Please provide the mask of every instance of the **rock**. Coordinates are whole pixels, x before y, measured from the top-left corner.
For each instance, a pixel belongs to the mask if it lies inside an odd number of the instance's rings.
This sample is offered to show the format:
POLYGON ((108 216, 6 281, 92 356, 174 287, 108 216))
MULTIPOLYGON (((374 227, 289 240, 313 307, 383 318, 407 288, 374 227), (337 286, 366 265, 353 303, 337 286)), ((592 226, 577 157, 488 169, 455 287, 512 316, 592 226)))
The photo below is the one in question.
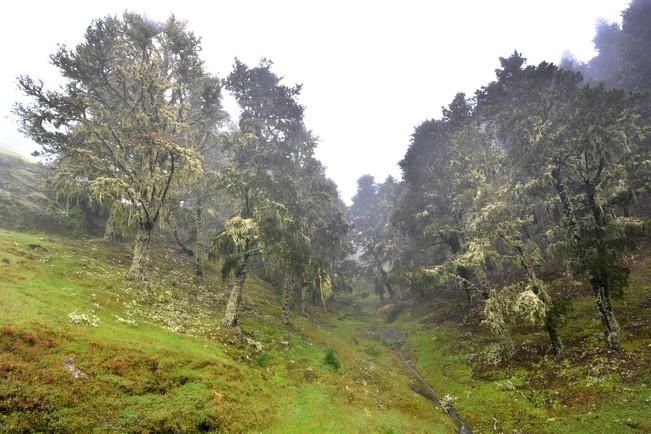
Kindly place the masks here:
POLYGON ((246 341, 248 345, 255 348, 257 350, 255 351, 262 352, 263 350, 263 346, 260 342, 248 337, 246 337, 246 341))
POLYGON ((304 379, 309 382, 313 381, 317 379, 318 379, 318 375, 316 371, 315 370, 309 367, 305 369, 304 369, 303 373, 304 375, 304 379))
POLYGON ((635 421, 629 417, 624 422, 624 424, 634 429, 638 429, 642 426, 641 425, 639 422, 635 421))
POLYGON ((462 424, 459 429, 459 434, 472 434, 472 431, 464 424, 462 424))
POLYGON ((515 385, 509 380, 508 379, 503 382, 497 382, 495 387, 499 390, 506 391, 515 391, 516 389, 515 385))
POLYGON ((213 400, 219 404, 223 403, 224 401, 224 395, 216 391, 213 391, 213 400))
POLYGON ((67 356, 64 360, 63 365, 71 374, 75 379, 84 379, 88 377, 88 375, 76 367, 75 360, 75 356, 67 356))

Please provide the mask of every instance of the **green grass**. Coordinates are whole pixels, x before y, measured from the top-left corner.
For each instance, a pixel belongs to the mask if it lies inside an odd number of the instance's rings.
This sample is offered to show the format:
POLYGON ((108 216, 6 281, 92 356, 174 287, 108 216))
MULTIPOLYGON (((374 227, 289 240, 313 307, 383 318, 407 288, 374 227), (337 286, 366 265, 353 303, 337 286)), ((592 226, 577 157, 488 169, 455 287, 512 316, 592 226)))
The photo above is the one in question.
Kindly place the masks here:
POLYGON ((477 326, 457 323, 445 302, 423 303, 402 313, 390 326, 375 313, 377 301, 374 296, 363 299, 340 295, 331 312, 316 311, 309 319, 294 314, 292 328, 282 325, 278 290, 252 276, 245 287, 241 334, 219 328, 228 290, 213 269, 206 283, 193 282, 190 263, 180 258, 171 247, 156 245, 155 276, 148 288, 139 288, 124 279, 130 245, 108 245, 94 238, 76 239, 48 234, 0 230, 0 422, 11 432, 148 432, 407 433, 454 432, 454 426, 442 410, 410 389, 413 381, 392 349, 378 341, 377 333, 387 327, 398 327, 408 336, 403 347, 408 357, 439 394, 455 396, 457 410, 476 432, 595 433, 651 433, 651 321, 647 299, 651 294, 651 255, 642 255, 635 263, 630 286, 614 306, 623 330, 624 355, 609 355, 604 351, 594 302, 588 295, 573 300, 573 310, 561 332, 569 354, 560 362, 549 356, 544 332, 531 327, 514 334, 518 350, 514 359, 495 368, 481 365, 477 356, 493 341, 487 331, 477 326), (100 320, 97 326, 73 324, 68 317, 71 312, 94 315, 100 320), (335 370, 325 359, 329 348, 341 366, 335 370), (70 365, 84 373, 76 379, 69 370, 70 365))
POLYGON ((463 326, 445 318, 445 309, 434 306, 421 308, 421 315, 401 316, 395 323, 408 332, 408 347, 410 356, 419 370, 440 395, 449 394, 457 398, 455 406, 461 415, 477 432, 492 432, 496 429, 502 432, 573 433, 651 433, 651 342, 651 317, 645 301, 651 294, 649 290, 651 259, 643 254, 634 265, 631 283, 623 298, 615 300, 615 310, 623 330, 621 335, 625 352, 621 354, 609 354, 605 350, 594 299, 587 295, 573 300, 573 309, 567 323, 560 331, 568 352, 563 360, 556 360, 551 356, 546 334, 539 329, 523 329, 513 335, 518 349, 514 359, 497 367, 487 368, 479 363, 477 356, 489 346, 491 339, 486 331, 476 327, 463 326))
POLYGON ((154 260, 158 275, 149 288, 137 288, 123 278, 128 262, 129 245, 108 246, 98 239, 73 239, 41 233, 31 234, 0 229, 0 422, 8 431, 109 432, 453 432, 451 422, 431 404, 409 390, 410 379, 394 365, 394 360, 377 349, 371 357, 365 350, 375 343, 361 335, 364 328, 359 321, 336 321, 326 313, 318 321, 338 323, 326 328, 310 320, 297 317, 293 328, 283 326, 274 288, 252 277, 246 285, 242 335, 219 328, 228 289, 217 277, 200 285, 191 281, 191 264, 180 261, 171 249, 159 245, 154 260), (97 316, 98 326, 73 324, 68 315, 73 313, 97 316), (324 363, 325 348, 333 348, 342 367, 335 371, 324 363), (359 333, 359 345, 350 345, 350 333, 359 333), (83 373, 81 378, 74 378, 69 366, 83 373), (261 352, 246 340, 262 343, 261 352))

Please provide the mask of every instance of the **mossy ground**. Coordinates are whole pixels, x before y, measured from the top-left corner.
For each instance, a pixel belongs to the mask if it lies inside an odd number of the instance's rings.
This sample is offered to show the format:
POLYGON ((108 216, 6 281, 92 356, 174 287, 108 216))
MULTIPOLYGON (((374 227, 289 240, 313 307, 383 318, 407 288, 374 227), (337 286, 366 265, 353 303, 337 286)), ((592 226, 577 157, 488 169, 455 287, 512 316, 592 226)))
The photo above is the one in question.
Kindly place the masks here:
POLYGON ((277 291, 252 277, 246 285, 241 333, 219 328, 227 296, 226 284, 215 277, 201 284, 192 281, 191 264, 162 243, 156 246, 154 277, 146 288, 138 288, 124 278, 129 260, 129 244, 110 245, 93 238, 77 239, 45 234, 0 230, 0 426, 8 432, 275 432, 279 433, 328 432, 453 432, 453 424, 429 402, 409 390, 410 378, 399 367, 388 349, 379 345, 366 331, 360 320, 337 320, 335 314, 320 314, 311 319, 296 317, 293 327, 282 326, 277 291), (323 362, 327 348, 333 348, 341 366, 338 370, 323 362), (70 314, 75 313, 77 324, 71 321, 70 314))
POLYGON ((192 280, 192 265, 171 247, 159 242, 153 260, 155 277, 146 288, 137 287, 124 278, 129 260, 129 243, 107 244, 96 238, 68 238, 47 234, 0 230, 0 422, 7 432, 260 432, 281 433, 454 432, 454 426, 438 407, 411 391, 412 380, 391 348, 379 342, 376 332, 386 327, 398 327, 408 335, 402 349, 439 394, 456 396, 456 409, 477 433, 651 433, 651 255, 645 253, 635 261, 631 285, 616 305, 626 352, 612 355, 604 351, 594 301, 587 294, 574 300, 569 321, 560 329, 568 350, 566 358, 559 361, 550 356, 545 334, 533 326, 514 336, 518 348, 513 360, 496 367, 482 368, 476 357, 493 339, 475 323, 461 324, 452 310, 459 309, 459 300, 424 301, 404 312, 389 326, 374 312, 378 304, 374 297, 340 296, 330 312, 316 311, 309 319, 294 313, 292 327, 282 326, 278 291, 253 276, 246 284, 241 332, 220 329, 219 324, 227 297, 227 287, 212 269, 208 280, 200 284, 192 280), (98 321, 97 325, 72 323, 70 313, 98 321), (327 349, 333 349, 341 368, 324 362, 327 349))
POLYGON ((602 331, 594 299, 585 287, 580 297, 572 300, 572 309, 566 324, 559 330, 566 346, 566 356, 560 360, 553 358, 546 333, 539 327, 521 327, 513 336, 516 343, 516 353, 512 360, 493 367, 478 362, 478 356, 495 340, 475 322, 463 325, 451 311, 457 309, 462 300, 451 301, 424 302, 417 308, 401 314, 394 324, 407 332, 407 350, 415 365, 440 395, 449 394, 457 398, 455 405, 460 414, 473 428, 473 432, 534 433, 651 433, 651 308, 651 255, 646 247, 631 264, 633 269, 630 285, 621 297, 614 300, 615 311, 622 329, 621 337, 625 352, 612 354, 605 350, 602 331))

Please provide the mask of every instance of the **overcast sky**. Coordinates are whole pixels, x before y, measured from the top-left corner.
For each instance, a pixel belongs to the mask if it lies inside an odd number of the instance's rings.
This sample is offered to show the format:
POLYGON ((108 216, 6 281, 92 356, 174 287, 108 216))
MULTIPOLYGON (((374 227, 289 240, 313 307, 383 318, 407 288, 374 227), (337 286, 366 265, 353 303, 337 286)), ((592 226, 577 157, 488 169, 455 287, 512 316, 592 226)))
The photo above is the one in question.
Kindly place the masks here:
POLYGON ((236 56, 248 64, 256 64, 262 56, 274 60, 277 74, 284 76, 288 84, 303 83, 302 103, 306 106, 306 124, 321 140, 316 154, 326 166, 328 175, 337 182, 343 198, 348 202, 354 193, 357 177, 371 173, 379 182, 388 175, 401 176, 397 163, 405 152, 413 128, 427 118, 440 118, 440 107, 449 103, 456 91, 470 93, 493 78, 499 57, 508 55, 517 48, 533 63, 545 60, 557 62, 567 50, 580 60, 587 60, 594 55, 592 40, 597 19, 617 22, 630 0, 527 0, 353 1, 193 1, 185 0, 77 2, 61 1, 38 2, 23 0, 4 3, 0 17, 0 146, 27 155, 36 147, 16 131, 16 122, 9 109, 19 97, 15 77, 27 73, 54 85, 58 84, 56 71, 47 62, 59 43, 76 44, 93 18, 120 13, 126 9, 163 21, 171 13, 189 22, 189 28, 203 38, 203 56, 210 71, 222 77, 227 75, 236 56))

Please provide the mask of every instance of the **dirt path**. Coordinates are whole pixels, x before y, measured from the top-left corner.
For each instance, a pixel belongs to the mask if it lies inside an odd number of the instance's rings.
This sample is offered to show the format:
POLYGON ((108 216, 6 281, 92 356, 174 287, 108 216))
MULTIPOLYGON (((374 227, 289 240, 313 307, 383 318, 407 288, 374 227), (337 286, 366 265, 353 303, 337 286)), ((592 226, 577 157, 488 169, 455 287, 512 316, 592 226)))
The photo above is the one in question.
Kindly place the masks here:
POLYGON ((410 364, 401 348, 404 339, 404 335, 398 328, 393 327, 382 330, 379 334, 379 338, 383 342, 391 345, 398 355, 403 365, 407 368, 410 373, 418 382, 412 388, 415 392, 438 405, 440 405, 444 412, 451 418, 458 428, 458 434, 472 434, 471 430, 465 422, 461 418, 452 404, 444 401, 418 371, 417 369, 410 364))

